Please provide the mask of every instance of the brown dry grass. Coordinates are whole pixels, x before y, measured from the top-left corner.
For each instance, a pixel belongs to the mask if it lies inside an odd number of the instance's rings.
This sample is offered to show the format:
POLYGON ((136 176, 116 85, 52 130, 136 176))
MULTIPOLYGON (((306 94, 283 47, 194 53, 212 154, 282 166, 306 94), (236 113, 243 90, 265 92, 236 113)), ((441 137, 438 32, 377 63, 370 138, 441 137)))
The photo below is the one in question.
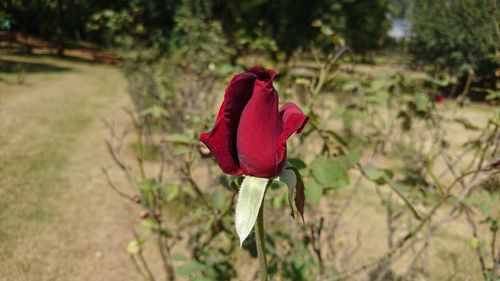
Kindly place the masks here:
POLYGON ((108 131, 98 118, 103 117, 122 123, 128 123, 128 117, 120 108, 127 104, 126 82, 116 68, 100 65, 91 65, 47 58, 2 56, 2 61, 21 61, 29 63, 40 63, 63 68, 68 70, 53 72, 27 73, 25 85, 17 85, 15 74, 2 74, 0 87, 0 280, 135 280, 136 274, 128 261, 125 250, 134 222, 136 211, 128 204, 119 199, 108 187, 100 169, 101 166, 113 166, 104 145, 108 131))

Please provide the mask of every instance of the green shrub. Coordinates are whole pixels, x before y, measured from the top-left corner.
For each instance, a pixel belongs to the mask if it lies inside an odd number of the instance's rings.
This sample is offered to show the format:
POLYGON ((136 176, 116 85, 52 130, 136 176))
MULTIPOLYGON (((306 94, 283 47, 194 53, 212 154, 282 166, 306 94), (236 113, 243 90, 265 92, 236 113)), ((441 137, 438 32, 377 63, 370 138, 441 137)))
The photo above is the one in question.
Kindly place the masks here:
POLYGON ((500 10, 495 8, 495 1, 458 0, 454 1, 440 0, 432 1, 416 0, 413 8, 411 17, 412 23, 409 49, 415 60, 424 63, 429 63, 435 66, 434 71, 445 71, 453 75, 464 76, 471 68, 486 84, 490 79, 489 87, 494 87, 491 81, 494 69, 498 67, 500 58, 499 47, 500 36, 497 20, 500 16, 500 10))

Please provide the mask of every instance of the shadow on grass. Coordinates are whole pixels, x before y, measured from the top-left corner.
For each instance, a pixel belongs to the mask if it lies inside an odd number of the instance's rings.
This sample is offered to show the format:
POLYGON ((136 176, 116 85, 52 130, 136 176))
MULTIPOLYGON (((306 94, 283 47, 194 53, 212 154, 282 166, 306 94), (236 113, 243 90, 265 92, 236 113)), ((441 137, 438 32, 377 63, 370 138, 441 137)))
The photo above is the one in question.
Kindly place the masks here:
POLYGON ((13 61, 0 59, 0 73, 17 73, 21 72, 30 73, 53 72, 59 72, 72 70, 70 68, 58 66, 42 63, 27 62, 13 61))

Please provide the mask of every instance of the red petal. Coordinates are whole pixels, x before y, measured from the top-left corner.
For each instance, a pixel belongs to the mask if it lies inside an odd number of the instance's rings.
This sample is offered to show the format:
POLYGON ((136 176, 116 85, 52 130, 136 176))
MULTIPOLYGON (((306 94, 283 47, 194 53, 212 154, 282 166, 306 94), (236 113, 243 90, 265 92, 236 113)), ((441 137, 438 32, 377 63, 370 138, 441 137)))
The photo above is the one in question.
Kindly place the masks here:
POLYGON ((280 114, 278 110, 278 96, 272 85, 272 81, 264 81, 256 80, 254 85, 253 94, 243 111, 238 128, 237 137, 237 150, 241 168, 244 174, 253 176, 266 178, 275 176, 280 173, 282 166, 278 168, 278 163, 276 155, 276 143, 282 130, 282 126, 280 114))
POLYGON ((286 158, 286 154, 287 150, 286 143, 287 139, 294 133, 300 133, 303 128, 309 119, 309 117, 304 114, 297 105, 291 102, 287 102, 282 108, 280 112, 283 130, 280 135, 276 143, 277 147, 277 156, 279 165, 284 165, 286 158))
POLYGON ((230 84, 227 88, 225 92, 224 100, 218 113, 214 127, 210 132, 201 134, 200 139, 210 150, 223 172, 232 175, 241 174, 242 172, 239 163, 236 147, 236 137, 241 115, 246 105, 252 96, 253 89, 256 79, 260 79, 268 81, 272 81, 275 75, 274 71, 263 71, 257 66, 245 72, 234 76, 230 84))

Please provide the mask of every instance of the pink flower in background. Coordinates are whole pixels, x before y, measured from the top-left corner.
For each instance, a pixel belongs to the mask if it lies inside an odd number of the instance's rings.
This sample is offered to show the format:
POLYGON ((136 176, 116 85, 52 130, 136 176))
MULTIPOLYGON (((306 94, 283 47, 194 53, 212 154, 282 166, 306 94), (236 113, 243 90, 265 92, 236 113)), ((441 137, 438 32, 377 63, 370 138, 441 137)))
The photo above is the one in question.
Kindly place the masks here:
POLYGON ((436 95, 435 98, 435 102, 439 104, 443 103, 445 101, 445 97, 443 95, 439 94, 440 95, 436 95))

